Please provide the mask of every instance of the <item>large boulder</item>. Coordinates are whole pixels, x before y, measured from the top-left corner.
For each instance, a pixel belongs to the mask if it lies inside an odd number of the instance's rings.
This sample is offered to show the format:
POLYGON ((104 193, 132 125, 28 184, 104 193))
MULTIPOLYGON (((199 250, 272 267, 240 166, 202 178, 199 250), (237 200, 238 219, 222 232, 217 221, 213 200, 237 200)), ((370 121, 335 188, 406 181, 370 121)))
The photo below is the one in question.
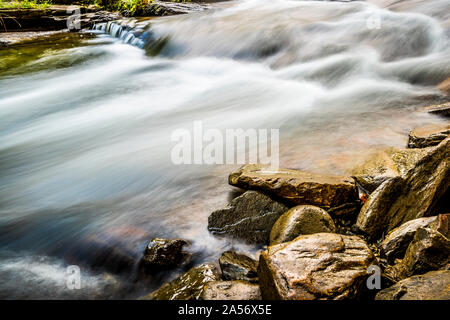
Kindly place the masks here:
POLYGON ((222 273, 222 277, 226 280, 242 280, 252 282, 257 282, 257 262, 246 254, 240 253, 233 251, 225 251, 219 259, 219 263, 222 273))
POLYGON ((266 195, 255 191, 248 191, 240 196, 232 200, 228 206, 223 209, 212 212, 208 219, 208 230, 214 234, 221 235, 225 234, 231 237, 242 239, 249 243, 256 244, 268 244, 270 232, 274 223, 282 214, 288 210, 288 207, 266 195))
POLYGON ((233 281, 216 281, 208 283, 205 287, 201 297, 202 300, 261 300, 260 290, 258 285, 243 281, 239 280, 233 281))
POLYGON ((229 184, 241 188, 265 191, 289 201, 295 204, 309 204, 318 206, 326 209, 334 207, 356 200, 359 196, 356 187, 352 178, 341 176, 323 175, 303 171, 284 169, 273 169, 269 167, 253 164, 249 164, 242 167, 229 175, 229 184))
POLYGON ((450 271, 446 270, 439 271, 434 271, 421 275, 417 275, 403 280, 388 288, 378 292, 375 298, 377 300, 450 300, 450 271))
POLYGON ((270 247, 260 255, 259 278, 262 297, 266 299, 301 300, 324 299, 344 299, 357 298, 362 292, 368 275, 367 268, 376 262, 374 256, 364 240, 356 236, 349 236, 327 233, 317 233, 315 234, 298 236, 295 240, 270 247))
POLYGON ((356 227, 360 230, 367 234, 370 239, 377 239, 384 233, 388 232, 408 221, 437 214, 441 211, 447 211, 448 205, 448 190, 450 183, 450 137, 442 141, 438 146, 430 148, 425 154, 417 163, 415 167, 411 169, 402 177, 398 176, 386 181, 372 193, 362 208, 358 216, 356 227))
POLYGON ((185 245, 189 245, 187 241, 180 239, 170 239, 154 238, 147 244, 142 261, 145 267, 149 269, 153 270, 172 268, 178 265, 182 260, 188 256, 188 254, 182 250, 185 245))
POLYGON ((416 128, 410 131, 408 141, 408 148, 422 148, 434 146, 439 144, 443 140, 450 134, 450 125, 446 124, 432 124, 422 127, 416 128))
POLYGON ((163 285, 160 288, 146 296, 142 297, 143 300, 198 300, 202 293, 206 284, 210 282, 220 280, 220 274, 216 266, 210 263, 207 263, 194 267, 174 280, 163 285))
POLYGON ((389 233, 381 245, 381 254, 386 258, 388 262, 392 263, 396 258, 402 258, 406 250, 410 243, 413 239, 416 232, 419 228, 425 227, 429 225, 438 218, 434 216, 432 217, 428 217, 415 219, 407 222, 403 224, 389 233))
POLYGON ((296 236, 317 233, 333 233, 337 231, 335 225, 329 214, 321 208, 309 205, 299 205, 289 210, 285 213, 277 220, 272 228, 270 235, 270 245, 273 245, 290 241, 298 237, 296 236))

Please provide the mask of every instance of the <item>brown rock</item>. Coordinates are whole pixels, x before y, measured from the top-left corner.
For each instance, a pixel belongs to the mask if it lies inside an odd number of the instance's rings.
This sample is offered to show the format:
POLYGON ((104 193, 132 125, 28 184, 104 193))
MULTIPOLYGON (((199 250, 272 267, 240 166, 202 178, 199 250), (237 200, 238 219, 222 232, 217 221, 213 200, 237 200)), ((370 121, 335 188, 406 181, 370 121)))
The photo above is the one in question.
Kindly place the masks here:
POLYGON ((172 240, 168 239, 154 238, 147 244, 142 261, 144 265, 148 268, 153 269, 165 269, 174 267, 178 265, 188 254, 182 251, 184 245, 188 245, 187 241, 180 239, 174 239, 172 240))
POLYGON ((425 107, 424 110, 429 113, 437 115, 444 117, 450 117, 450 102, 449 102, 438 105, 434 105, 425 107))
POLYGON ((233 251, 225 251, 219 259, 219 263, 222 273, 223 278, 226 280, 242 280, 252 282, 257 282, 257 261, 248 256, 244 254, 233 251))
POLYGON ((443 142, 427 151, 425 155, 418 161, 415 167, 411 169, 402 177, 395 177, 385 182, 372 193, 367 201, 362 208, 358 216, 356 227, 367 234, 371 239, 375 239, 408 221, 419 218, 430 216, 448 208, 448 188, 450 184, 450 138, 446 138, 443 142))
POLYGON ((343 176, 333 176, 316 174, 302 171, 285 169, 273 169, 264 166, 251 164, 242 167, 229 175, 229 184, 240 188, 265 191, 287 200, 295 204, 310 204, 325 208, 335 207, 355 200, 358 196, 357 190, 353 180, 351 178, 343 176))
POLYGON ((408 148, 422 148, 434 146, 439 144, 443 140, 450 134, 450 125, 446 124, 433 124, 418 128, 413 130, 409 133, 408 148))
POLYGON ((270 245, 273 245, 290 241, 298 237, 296 236, 317 233, 332 233, 336 232, 336 228, 332 219, 326 211, 318 207, 307 205, 301 205, 292 208, 281 216, 275 223, 270 234, 270 245))
POLYGON ((143 300, 198 300, 203 292, 205 285, 210 282, 220 280, 220 274, 216 266, 210 263, 206 263, 193 268, 174 280, 163 285, 158 289, 150 294, 141 298, 143 300))
POLYGON ((293 241, 269 247, 266 251, 263 251, 260 257, 259 273, 260 286, 263 299, 309 300, 318 299, 346 299, 357 298, 361 293, 368 275, 367 269, 370 265, 375 263, 375 259, 371 251, 365 242, 357 236, 349 236, 327 233, 317 233, 315 234, 299 236, 293 241))
POLYGON ((438 85, 439 90, 444 94, 446 95, 450 95, 450 78, 448 78, 442 82, 438 85))
POLYGON ((270 232, 274 223, 282 214, 288 210, 288 207, 281 203, 272 199, 268 196, 255 191, 248 191, 233 200, 226 208, 215 211, 208 217, 208 230, 217 235, 227 235, 236 238, 242 239, 249 243, 256 244, 268 244, 270 232))
POLYGON ((435 217, 428 217, 416 219, 407 222, 403 224, 389 233, 381 245, 381 254, 387 258, 388 262, 392 263, 396 258, 403 258, 404 254, 410 243, 413 239, 416 232, 419 228, 428 226, 438 218, 434 216, 435 217))
POLYGON ((375 300, 450 300, 450 271, 445 270, 443 271, 433 271, 422 275, 418 275, 405 279, 386 289, 380 291, 376 296, 375 300))
POLYGON ((258 285, 243 281, 237 280, 233 281, 217 281, 211 282, 206 285, 201 297, 202 300, 261 300, 260 290, 258 285))

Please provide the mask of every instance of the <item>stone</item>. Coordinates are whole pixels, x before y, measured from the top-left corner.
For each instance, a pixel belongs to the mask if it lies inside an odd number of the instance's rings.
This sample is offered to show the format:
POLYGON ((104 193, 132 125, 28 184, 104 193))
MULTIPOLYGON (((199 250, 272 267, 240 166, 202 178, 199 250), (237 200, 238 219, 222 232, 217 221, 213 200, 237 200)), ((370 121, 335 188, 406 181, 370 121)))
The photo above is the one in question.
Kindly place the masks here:
POLYGON ((371 194, 359 213, 355 227, 366 234, 371 240, 375 240, 397 227, 408 221, 419 218, 435 215, 441 212, 446 212, 449 206, 448 199, 449 199, 448 188, 450 184, 450 138, 447 138, 437 146, 430 148, 420 160, 416 163, 415 167, 409 170, 403 177, 397 176, 386 181, 371 194))
POLYGON ((298 237, 296 236, 317 233, 336 233, 336 228, 334 222, 328 213, 321 208, 309 205, 299 205, 289 210, 285 213, 277 220, 272 228, 270 236, 270 245, 273 245, 290 241, 298 237))
POLYGON ((150 2, 148 6, 143 11, 142 16, 167 16, 171 15, 184 14, 196 12, 199 12, 210 9, 210 5, 206 3, 182 2, 177 2, 161 1, 155 0, 150 2))
POLYGON ((446 102, 448 103, 445 103, 437 105, 433 105, 425 107, 424 110, 425 111, 431 114, 438 115, 444 117, 450 117, 450 102, 446 102))
POLYGON ((418 128, 413 129, 409 134, 408 143, 408 148, 422 148, 434 146, 439 144, 444 139, 449 136, 450 132, 450 125, 446 124, 432 124, 418 128))
POLYGON ((160 288, 146 296, 139 298, 143 300, 198 300, 202 294, 205 286, 207 283, 220 280, 220 274, 216 266, 210 263, 207 263, 194 267, 174 280, 164 284, 160 288))
POLYGON ((438 85, 438 89, 444 94, 448 96, 450 95, 450 78, 447 78, 447 79, 443 81, 438 85))
POLYGON ((440 271, 432 271, 422 275, 417 275, 403 280, 388 288, 384 289, 377 293, 375 299, 378 300, 450 300, 450 271, 446 270, 442 270, 440 271))
POLYGON ((222 273, 223 279, 228 280, 242 280, 250 282, 258 282, 257 273, 257 261, 248 256, 244 254, 233 251, 225 251, 219 259, 219 263, 222 273))
POLYGON ((163 269, 172 268, 176 266, 188 255, 184 252, 182 250, 185 245, 189 245, 187 241, 181 239, 177 239, 169 240, 171 239, 154 238, 147 244, 142 261, 145 266, 150 269, 163 269))
POLYGON ((261 300, 260 290, 258 285, 243 281, 239 280, 235 280, 233 281, 216 281, 206 284, 205 288, 201 296, 201 300, 261 300))
POLYGON ((403 224, 399 227, 391 231, 387 236, 381 245, 381 255, 385 257, 389 263, 395 262, 393 261, 398 258, 403 258, 404 254, 410 243, 413 239, 416 232, 419 228, 425 227, 429 225, 438 218, 435 216, 433 217, 428 217, 415 219, 407 222, 403 224))
POLYGON ((279 300, 349 299, 358 298, 363 292, 368 274, 367 268, 376 262, 374 255, 363 239, 356 236, 350 236, 328 233, 318 233, 309 235, 302 235, 289 242, 271 246, 261 253, 258 273, 262 297, 264 299, 279 300))
POLYGON ((419 228, 416 232, 413 240, 408 247, 403 259, 396 263, 392 268, 390 267, 386 269, 386 274, 392 279, 397 281, 411 276, 417 274, 422 274, 431 271, 441 269, 450 269, 450 261, 449 257, 450 253, 450 239, 443 235, 443 234, 436 230, 436 226, 429 225, 429 227, 419 228))
POLYGON ((219 235, 227 235, 233 238, 241 239, 252 244, 268 244, 270 232, 274 223, 282 214, 288 210, 287 206, 279 202, 264 194, 254 191, 248 191, 232 200, 228 206, 223 209, 212 212, 208 219, 208 230, 214 234, 219 235))
POLYGON ((318 206, 327 209, 351 202, 358 199, 358 193, 356 187, 352 178, 344 176, 323 175, 303 171, 286 169, 273 169, 261 165, 249 164, 242 167, 229 175, 229 184, 237 187, 267 192, 297 205, 304 204, 309 204, 318 206))

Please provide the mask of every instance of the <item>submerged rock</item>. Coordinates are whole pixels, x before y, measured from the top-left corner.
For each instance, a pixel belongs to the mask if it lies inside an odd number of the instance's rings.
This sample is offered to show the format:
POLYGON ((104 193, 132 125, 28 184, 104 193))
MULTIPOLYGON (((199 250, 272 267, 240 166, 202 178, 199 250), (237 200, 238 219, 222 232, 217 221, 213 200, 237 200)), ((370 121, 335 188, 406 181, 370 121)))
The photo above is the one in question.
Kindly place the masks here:
POLYGON ((403 280, 388 288, 378 292, 375 298, 377 300, 450 300, 450 271, 446 270, 434 271, 421 275, 417 275, 403 280))
POLYGON ((232 200, 228 206, 223 209, 215 211, 208 217, 208 230, 214 234, 223 235, 225 234, 235 238, 243 239, 249 243, 258 244, 265 244, 269 242, 269 237, 271 229, 276 220, 289 208, 281 203, 272 199, 268 196, 255 191, 248 191, 240 196, 232 200))
POLYGON ((261 300, 260 290, 258 285, 243 281, 237 280, 233 281, 217 281, 211 282, 206 285, 201 297, 202 300, 261 300))
POLYGON ((359 197, 353 179, 343 176, 321 175, 303 171, 284 169, 274 169, 259 165, 250 164, 242 167, 229 175, 229 184, 240 188, 265 191, 289 201, 295 204, 309 204, 318 206, 324 208, 330 208, 354 201, 359 197))
POLYGON ((332 219, 326 211, 318 207, 307 205, 301 205, 292 208, 281 216, 275 223, 270 234, 270 245, 273 245, 290 241, 298 237, 296 236, 317 233, 332 233, 336 232, 336 228, 332 219))
POLYGON ((398 228, 389 233, 381 245, 381 253, 389 262, 393 262, 397 258, 402 258, 406 250, 410 243, 413 239, 416 232, 419 228, 425 227, 429 225, 438 218, 434 216, 435 217, 428 217, 416 219, 407 222, 403 224, 398 228))
POLYGON ((444 117, 450 117, 450 102, 446 102, 448 103, 445 103, 437 105, 433 105, 425 107, 423 110, 429 113, 437 115, 444 117))
POLYGON ((319 233, 315 234, 298 236, 295 240, 270 247, 260 255, 259 278, 262 297, 266 299, 310 300, 315 299, 346 299, 357 298, 362 292, 368 274, 367 268, 376 261, 371 251, 364 240, 356 236, 349 236, 327 233, 319 233))
POLYGON ((248 256, 244 254, 233 251, 225 251, 219 259, 219 263, 222 273, 222 277, 226 280, 242 280, 252 282, 257 282, 257 261, 248 256))
POLYGON ((414 129, 409 133, 408 148, 422 148, 434 146, 439 144, 443 140, 450 134, 450 125, 446 124, 432 124, 426 126, 414 129))
POLYGON ((182 250, 185 245, 189 245, 187 241, 180 239, 169 240, 169 239, 154 238, 147 244, 142 261, 145 266, 150 269, 165 269, 174 267, 178 265, 183 259, 187 257, 187 253, 183 252, 182 250))
POLYGON ((160 288, 146 296, 142 297, 143 300, 198 300, 203 292, 205 285, 210 282, 220 280, 220 274, 216 266, 210 263, 207 263, 194 267, 176 279, 161 286, 160 288))
POLYGON ((445 212, 448 207, 448 188, 450 184, 450 138, 447 138, 437 146, 429 149, 425 154, 417 163, 415 167, 411 169, 402 177, 398 176, 386 181, 372 193, 362 208, 358 216, 356 227, 368 235, 370 239, 375 239, 408 221, 419 218, 433 215, 443 211, 445 212))

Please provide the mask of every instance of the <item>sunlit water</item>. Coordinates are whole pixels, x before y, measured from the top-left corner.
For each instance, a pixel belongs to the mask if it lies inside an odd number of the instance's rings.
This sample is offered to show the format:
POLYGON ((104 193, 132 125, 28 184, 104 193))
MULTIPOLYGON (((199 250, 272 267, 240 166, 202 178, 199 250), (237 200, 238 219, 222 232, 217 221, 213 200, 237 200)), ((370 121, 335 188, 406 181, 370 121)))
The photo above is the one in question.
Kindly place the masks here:
POLYGON ((178 128, 192 129, 194 121, 201 120, 206 128, 273 128, 280 129, 280 166, 320 172, 346 174, 371 149, 405 146, 408 131, 415 126, 441 120, 415 111, 418 107, 443 99, 435 86, 450 75, 449 0, 348 2, 249 0, 220 4, 210 11, 186 15, 97 26, 93 33, 59 34, 46 40, 0 50, 0 298, 137 298, 183 270, 164 273, 142 280, 135 268, 117 269, 117 256, 125 255, 137 262, 147 241, 153 237, 179 237, 192 241, 189 249, 194 255, 193 264, 216 260, 222 251, 233 248, 253 252, 258 249, 236 241, 215 238, 206 231, 209 212, 224 206, 233 197, 226 176, 238 165, 174 165, 171 161, 171 133, 178 128), (82 290, 66 289, 66 267, 72 264, 81 265, 82 290))

